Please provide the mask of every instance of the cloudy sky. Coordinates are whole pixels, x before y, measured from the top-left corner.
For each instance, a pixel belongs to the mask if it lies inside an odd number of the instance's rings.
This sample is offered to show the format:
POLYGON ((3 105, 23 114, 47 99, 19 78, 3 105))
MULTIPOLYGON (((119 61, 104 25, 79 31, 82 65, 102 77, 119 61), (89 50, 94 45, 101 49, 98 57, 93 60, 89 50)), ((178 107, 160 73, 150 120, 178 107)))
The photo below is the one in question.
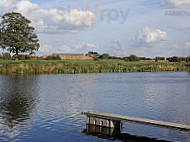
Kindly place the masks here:
POLYGON ((46 0, 0 0, 0 16, 4 13, 14 11, 22 13, 26 17, 32 21, 31 25, 35 27, 35 31, 40 39, 40 49, 37 53, 38 55, 51 54, 54 52, 69 53, 86 53, 89 51, 96 51, 100 53, 109 53, 116 56, 127 56, 131 54, 135 54, 139 56, 153 57, 158 56, 185 56, 190 55, 190 0, 121 0, 46 0))

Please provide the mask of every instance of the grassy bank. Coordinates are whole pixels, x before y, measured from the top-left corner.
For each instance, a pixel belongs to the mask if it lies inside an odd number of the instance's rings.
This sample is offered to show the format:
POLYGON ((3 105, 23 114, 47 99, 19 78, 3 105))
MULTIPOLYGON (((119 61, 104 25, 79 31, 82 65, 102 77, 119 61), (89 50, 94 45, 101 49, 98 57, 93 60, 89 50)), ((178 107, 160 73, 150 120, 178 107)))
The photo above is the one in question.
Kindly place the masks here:
POLYGON ((0 60, 0 73, 3 74, 62 74, 60 73, 68 74, 89 73, 106 73, 127 72, 149 72, 170 71, 190 71, 190 64, 188 63, 183 62, 179 63, 163 62, 127 62, 119 60, 102 60, 98 61, 88 60, 61 60, 53 61, 47 60, 49 61, 43 60, 25 60, 21 61, 7 60, 0 60))

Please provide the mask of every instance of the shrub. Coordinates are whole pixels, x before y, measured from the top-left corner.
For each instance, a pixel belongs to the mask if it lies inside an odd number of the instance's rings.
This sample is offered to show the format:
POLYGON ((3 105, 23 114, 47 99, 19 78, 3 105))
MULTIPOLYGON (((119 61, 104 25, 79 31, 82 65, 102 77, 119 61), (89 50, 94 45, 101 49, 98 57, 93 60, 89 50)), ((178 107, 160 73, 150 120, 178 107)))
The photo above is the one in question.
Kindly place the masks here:
POLYGON ((154 59, 156 61, 154 62, 163 61, 165 60, 165 57, 157 57, 154 59))
POLYGON ((135 55, 130 55, 129 58, 130 61, 139 61, 139 58, 135 55))
POLYGON ((180 57, 181 62, 183 62, 187 61, 187 57, 180 57))
POLYGON ((53 55, 49 55, 51 56, 47 56, 46 59, 47 60, 61 60, 60 56, 56 55, 55 56, 53 55))
POLYGON ((53 56, 48 56, 47 55, 46 60, 53 60, 52 57, 53 56))
POLYGON ((35 55, 31 56, 30 54, 29 58, 32 60, 37 60, 39 58, 35 55))
POLYGON ((123 57, 123 60, 127 62, 129 62, 129 60, 130 62, 129 57, 123 57))
MULTIPOLYGON (((30 56, 29 55, 19 54, 17 57, 18 60, 29 60, 30 58, 30 56)), ((16 60, 16 54, 11 57, 13 58, 11 59, 16 60)))
POLYGON ((44 60, 43 56, 39 56, 41 57, 37 57, 37 60, 44 60))
POLYGON ((97 58, 93 58, 94 61, 99 61, 99 59, 97 58))
POLYGON ((139 60, 153 60, 151 58, 143 57, 139 57, 139 60))
POLYGON ((30 60, 31 58, 31 56, 27 55, 25 55, 25 60, 30 60))
POLYGON ((19 54, 18 57, 19 60, 25 60, 25 55, 23 54, 19 54))
POLYGON ((100 54, 99 59, 109 59, 110 55, 109 57, 109 54, 105 53, 101 55, 100 54))
POLYGON ((175 56, 173 57, 171 57, 167 58, 167 61, 172 62, 181 62, 181 59, 179 57, 175 56))
POLYGON ((8 52, 4 53, 3 52, 2 56, 4 60, 11 60, 11 56, 10 53, 6 53, 8 52))
POLYGON ((3 57, 0 53, 0 59, 3 59, 3 57))

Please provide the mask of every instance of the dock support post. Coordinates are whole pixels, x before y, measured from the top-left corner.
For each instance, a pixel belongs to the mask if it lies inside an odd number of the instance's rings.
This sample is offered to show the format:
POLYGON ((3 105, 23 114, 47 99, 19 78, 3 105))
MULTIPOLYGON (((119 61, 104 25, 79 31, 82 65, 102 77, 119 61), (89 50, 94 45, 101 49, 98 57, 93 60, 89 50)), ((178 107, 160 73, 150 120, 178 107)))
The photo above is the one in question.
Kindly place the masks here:
POLYGON ((119 129, 121 128, 121 123, 122 122, 118 121, 109 120, 109 124, 110 126, 108 127, 112 128, 119 129))
POLYGON ((86 120, 86 124, 90 124, 90 116, 87 116, 86 120))
POLYGON ((120 121, 117 121, 105 119, 89 116, 87 116, 86 123, 86 124, 91 125, 99 126, 103 127, 112 128, 120 129, 121 125, 120 121))

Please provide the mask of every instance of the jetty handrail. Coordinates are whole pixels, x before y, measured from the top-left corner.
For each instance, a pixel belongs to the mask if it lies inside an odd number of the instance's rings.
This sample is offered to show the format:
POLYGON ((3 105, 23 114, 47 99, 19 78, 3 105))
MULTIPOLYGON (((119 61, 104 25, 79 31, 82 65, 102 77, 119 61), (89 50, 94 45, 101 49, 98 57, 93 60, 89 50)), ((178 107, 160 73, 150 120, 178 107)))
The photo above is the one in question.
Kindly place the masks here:
POLYGON ((85 115, 89 117, 99 118, 104 119, 116 121, 123 121, 127 122, 138 123, 148 125, 164 127, 177 129, 186 130, 190 130, 190 125, 181 124, 168 122, 162 121, 153 120, 149 119, 141 118, 131 117, 122 115, 114 114, 105 113, 94 111, 90 111, 86 112, 82 112, 81 114, 85 115))

